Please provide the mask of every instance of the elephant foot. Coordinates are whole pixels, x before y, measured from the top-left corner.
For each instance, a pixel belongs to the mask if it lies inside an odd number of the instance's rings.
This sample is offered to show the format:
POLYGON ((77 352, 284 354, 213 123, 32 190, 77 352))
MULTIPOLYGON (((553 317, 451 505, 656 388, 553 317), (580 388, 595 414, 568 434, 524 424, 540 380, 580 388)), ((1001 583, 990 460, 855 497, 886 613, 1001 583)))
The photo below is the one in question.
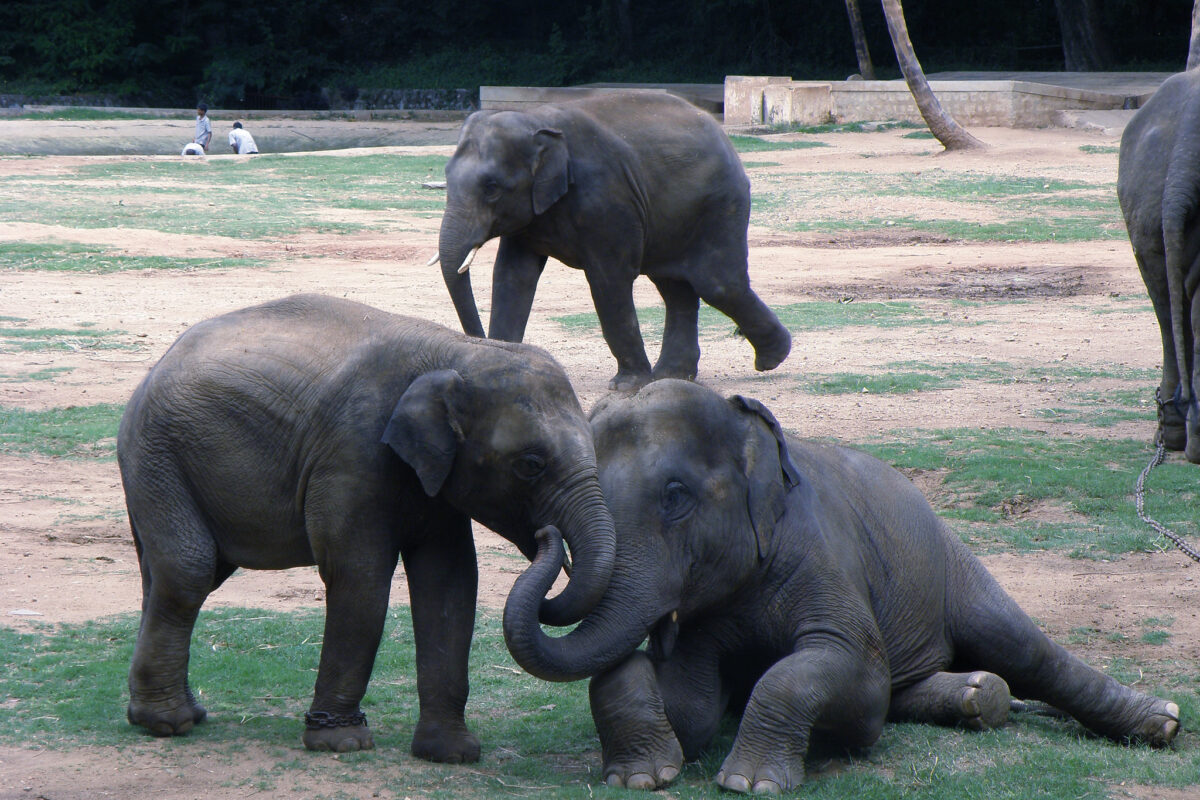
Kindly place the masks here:
POLYGON ((311 711, 305 714, 306 729, 302 737, 302 741, 306 749, 316 751, 330 751, 340 753, 374 749, 374 741, 367 724, 366 716, 361 711, 351 714, 337 715, 316 711, 311 711))
POLYGON ((673 733, 668 732, 666 737, 648 747, 645 742, 639 742, 638 754, 614 753, 605 748, 604 779, 607 786, 631 789, 653 791, 667 786, 679 776, 683 762, 682 749, 673 733))
POLYGON ((794 764, 756 764, 740 760, 732 753, 725 760, 715 779, 716 784, 731 792, 777 795, 798 788, 804 781, 803 759, 798 759, 794 764))
POLYGON ((975 730, 987 730, 999 727, 1006 723, 1011 703, 1011 696, 1007 683, 997 675, 983 670, 967 673, 936 673, 917 683, 894 692, 888 714, 890 720, 941 725, 951 727, 960 726, 975 730))
POLYGON ((463 721, 451 725, 419 721, 412 741, 411 752, 413 756, 425 760, 440 763, 473 763, 479 761, 481 749, 479 739, 467 729, 463 721))
POLYGON ((1155 395, 1157 410, 1158 426, 1155 437, 1155 445, 1162 443, 1165 448, 1170 451, 1183 451, 1187 445, 1188 437, 1186 422, 1184 417, 1179 411, 1174 402, 1163 402, 1160 388, 1155 395))
POLYGON ((651 380, 654 381, 666 379, 674 379, 690 381, 694 381, 698 372, 697 365, 693 364, 691 367, 683 366, 662 365, 661 363, 655 366, 652 372, 651 380))
POLYGON ((131 700, 127 708, 127 720, 134 725, 144 727, 154 736, 161 737, 184 735, 190 732, 195 725, 205 720, 207 716, 207 710, 195 701, 190 689, 185 692, 184 701, 165 709, 153 705, 131 700))
POLYGON ((1011 696, 1007 683, 997 675, 984 671, 978 671, 969 674, 961 694, 962 725, 973 730, 989 730, 1003 726, 1007 722, 1011 701, 1011 696))
POLYGON ((642 372, 628 372, 621 369, 610 381, 608 387, 611 390, 626 393, 631 393, 635 392, 651 381, 653 377, 649 370, 642 372))
POLYGON ((790 353, 791 345, 791 333, 781 324, 776 324, 764 336, 749 338, 755 350, 755 370, 760 371, 767 371, 772 370, 785 360, 790 353))
POLYGON ((1130 699, 1135 706, 1124 715, 1120 715, 1114 724, 1097 726, 1097 731, 1116 740, 1144 744, 1157 748, 1169 746, 1178 732, 1180 709, 1176 703, 1159 698, 1134 692, 1130 699))

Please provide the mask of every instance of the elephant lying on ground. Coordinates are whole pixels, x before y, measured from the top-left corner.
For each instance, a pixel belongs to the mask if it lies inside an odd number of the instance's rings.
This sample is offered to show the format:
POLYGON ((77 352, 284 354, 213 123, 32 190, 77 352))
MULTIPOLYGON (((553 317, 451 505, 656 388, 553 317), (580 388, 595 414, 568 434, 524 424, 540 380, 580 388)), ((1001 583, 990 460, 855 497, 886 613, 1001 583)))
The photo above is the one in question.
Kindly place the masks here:
POLYGON ((522 341, 538 280, 549 256, 585 272, 604 337, 619 366, 610 388, 631 389, 657 378, 695 378, 699 357, 697 318, 700 298, 732 318, 756 350, 755 369, 772 370, 789 355, 791 334, 750 288, 747 258, 747 230, 750 208, 749 182, 736 152, 717 121, 687 102, 664 93, 619 92, 518 112, 477 111, 465 122, 455 154, 446 167, 447 204, 440 231, 439 255, 445 280, 465 332, 482 337, 484 333, 466 270, 477 248, 498 235, 501 239, 493 275, 490 338, 522 341), (664 299, 666 315, 661 354, 652 370, 646 354, 633 301, 632 286, 639 273, 649 277, 664 299))
POLYGON ((433 324, 331 297, 301 295, 209 319, 184 333, 137 388, 121 421, 117 451, 143 582, 142 618, 129 677, 129 720, 161 736, 184 734, 207 715, 188 687, 189 639, 203 600, 239 567, 264 570, 316 565, 328 591, 324 643, 303 742, 309 749, 351 751, 374 746, 361 705, 383 630, 392 575, 402 557, 409 585, 416 649, 420 714, 412 744, 413 755, 436 761, 474 761, 480 744, 464 723, 468 655, 474 620, 477 574, 470 520, 474 518, 512 541, 531 559, 537 550, 533 531, 548 524, 562 525, 575 560, 571 580, 562 593, 540 605, 544 620, 562 625, 580 618, 602 595, 612 568, 615 533, 598 484, 594 450, 587 421, 561 367, 540 348, 474 339, 433 324))
POLYGON ((1198 351, 1200 343, 1200 297, 1196 292, 1200 279, 1200 73, 1193 71, 1171 76, 1133 117, 1123 132, 1119 157, 1117 191, 1137 263, 1157 316, 1163 346, 1163 373, 1158 392, 1158 425, 1156 437, 1169 450, 1183 450, 1189 462, 1200 463, 1200 404, 1195 393, 1200 386, 1198 351))
POLYGON ((1103 736, 1164 746, 1180 726, 1178 705, 1130 689, 1080 661, 1042 633, 933 511, 919 491, 897 471, 865 453, 785 438, 777 422, 760 403, 740 397, 725 399, 695 384, 662 380, 629 398, 610 399, 591 415, 601 481, 617 529, 617 559, 606 595, 575 631, 561 638, 547 638, 528 616, 559 567, 552 532, 539 532, 543 551, 511 591, 505 617, 506 636, 514 657, 528 671, 547 680, 570 680, 593 674, 590 701, 603 752, 603 775, 611 785, 651 789, 667 784, 712 738, 725 711, 743 708, 736 740, 715 780, 734 791, 774 792, 792 790, 804 780, 804 757, 814 735, 854 748, 871 745, 888 719, 984 728, 1006 721, 1011 695, 1048 702, 1103 736), (633 650, 649 633, 648 649, 633 650))

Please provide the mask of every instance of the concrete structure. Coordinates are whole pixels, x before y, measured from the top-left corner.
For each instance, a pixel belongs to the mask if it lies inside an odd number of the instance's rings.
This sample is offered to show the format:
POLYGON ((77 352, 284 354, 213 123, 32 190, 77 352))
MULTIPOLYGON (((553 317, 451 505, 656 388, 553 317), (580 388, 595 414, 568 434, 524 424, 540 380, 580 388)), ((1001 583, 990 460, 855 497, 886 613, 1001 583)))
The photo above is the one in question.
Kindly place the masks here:
MULTIPOLYGON (((1137 109, 1171 73, 941 73, 928 76, 931 89, 948 112, 961 124, 969 126, 1041 127, 1059 124, 1063 111, 1137 109)), ((767 125, 775 126, 889 120, 923 122, 905 81, 866 81, 806 82, 771 76, 728 76, 725 83, 725 126, 734 128, 767 125)))

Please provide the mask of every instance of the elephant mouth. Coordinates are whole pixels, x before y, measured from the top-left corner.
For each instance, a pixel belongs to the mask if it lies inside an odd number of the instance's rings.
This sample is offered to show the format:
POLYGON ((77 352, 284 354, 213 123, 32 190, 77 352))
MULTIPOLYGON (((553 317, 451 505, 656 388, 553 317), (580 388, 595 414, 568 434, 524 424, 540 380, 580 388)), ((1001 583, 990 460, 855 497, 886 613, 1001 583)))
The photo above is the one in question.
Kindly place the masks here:
POLYGON ((679 632, 679 618, 677 610, 673 610, 659 619, 650 629, 647 654, 652 661, 658 662, 665 661, 673 652, 679 632))

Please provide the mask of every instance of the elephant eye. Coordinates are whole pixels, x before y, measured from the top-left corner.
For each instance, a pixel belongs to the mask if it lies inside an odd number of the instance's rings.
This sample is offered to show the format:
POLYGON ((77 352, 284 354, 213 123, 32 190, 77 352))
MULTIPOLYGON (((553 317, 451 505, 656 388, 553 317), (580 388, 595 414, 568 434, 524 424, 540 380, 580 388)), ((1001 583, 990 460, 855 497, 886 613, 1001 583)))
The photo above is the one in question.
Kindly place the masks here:
POLYGON ((498 198, 500 194, 500 186, 496 180, 489 178, 484 180, 481 188, 484 199, 492 201, 498 198))
POLYGON ((687 515, 692 509, 695 504, 695 497, 685 485, 677 481, 671 481, 664 488, 661 495, 661 506, 664 517, 669 521, 677 521, 687 515))
POLYGON ((545 460, 536 454, 532 453, 525 453, 515 458, 512 463, 512 468, 517 477, 523 480, 529 481, 535 479, 541 475, 545 469, 545 460))

